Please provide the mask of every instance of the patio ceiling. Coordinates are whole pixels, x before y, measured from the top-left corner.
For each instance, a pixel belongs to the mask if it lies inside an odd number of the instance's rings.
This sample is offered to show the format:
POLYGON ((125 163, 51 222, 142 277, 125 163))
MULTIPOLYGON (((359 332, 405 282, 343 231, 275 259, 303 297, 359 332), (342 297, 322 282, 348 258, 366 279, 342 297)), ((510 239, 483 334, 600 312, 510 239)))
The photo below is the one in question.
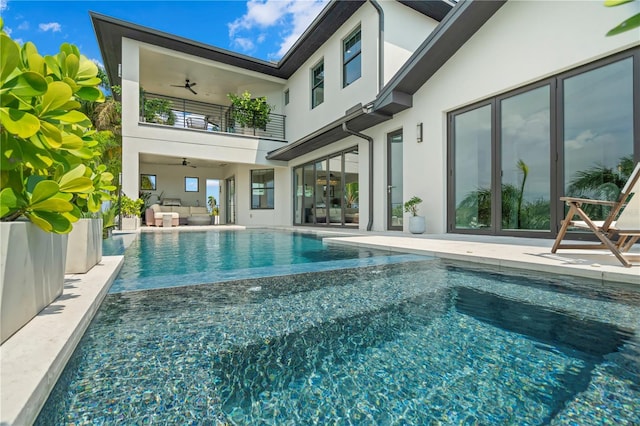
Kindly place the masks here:
POLYGON ((140 153, 139 160, 140 164, 142 164, 172 166, 172 165, 185 167, 188 171, 193 168, 189 166, 195 166, 197 168, 222 168, 228 165, 228 163, 217 161, 191 157, 179 157, 157 155, 155 154, 140 153), (182 166, 182 162, 184 158, 188 159, 189 165, 187 166, 182 166))
POLYGON ((222 64, 213 64, 185 54, 176 54, 176 52, 167 52, 150 46, 140 49, 140 83, 146 92, 203 102, 224 105, 230 104, 227 93, 238 93, 243 88, 251 87, 251 93, 268 93, 281 92, 285 84, 285 80, 222 64), (171 85, 184 85, 185 79, 189 79, 191 83, 198 83, 192 88, 197 92, 197 96, 183 87, 175 87, 171 85))

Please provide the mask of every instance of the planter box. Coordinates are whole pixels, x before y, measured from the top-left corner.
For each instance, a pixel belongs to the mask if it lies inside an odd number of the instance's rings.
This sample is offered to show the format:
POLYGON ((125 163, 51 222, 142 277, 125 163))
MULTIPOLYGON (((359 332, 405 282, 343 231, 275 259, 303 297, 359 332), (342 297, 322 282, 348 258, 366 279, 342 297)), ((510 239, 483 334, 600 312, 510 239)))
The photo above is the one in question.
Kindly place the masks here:
POLYGON ((425 217, 421 216, 411 216, 409 219, 409 231, 413 234, 421 234, 425 232, 426 230, 426 226, 425 217))
POLYGON ((102 219, 81 219, 73 224, 73 229, 68 235, 68 243, 66 259, 65 273, 70 274, 85 273, 102 260, 102 219))
POLYGON ((141 219, 138 217, 122 217, 121 230, 136 230, 140 227, 140 223, 141 219))
POLYGON ((64 282, 64 272, 67 250, 67 236, 45 232, 30 222, 18 221, 14 222, 0 222, 0 336, 2 343, 6 340, 34 317, 45 307, 62 294, 64 282))

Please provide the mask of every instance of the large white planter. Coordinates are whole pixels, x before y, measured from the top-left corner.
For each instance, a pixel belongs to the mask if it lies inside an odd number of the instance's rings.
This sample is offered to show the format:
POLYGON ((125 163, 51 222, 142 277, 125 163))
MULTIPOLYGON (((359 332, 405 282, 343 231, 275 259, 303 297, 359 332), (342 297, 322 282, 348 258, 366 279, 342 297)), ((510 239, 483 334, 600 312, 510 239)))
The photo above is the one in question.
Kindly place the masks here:
POLYGON ((421 234, 425 232, 426 230, 426 225, 425 218, 422 216, 411 216, 409 219, 409 231, 413 234, 421 234))
POLYGON ((45 232, 30 222, 18 221, 14 222, 0 222, 0 336, 2 343, 6 340, 34 317, 45 307, 62 294, 64 282, 64 272, 67 249, 67 236, 45 232))
POLYGON ((140 227, 140 223, 141 219, 138 217, 122 217, 121 230, 136 230, 140 227))
POLYGON ((65 273, 70 274, 85 273, 102 260, 102 219, 81 219, 73 224, 73 229, 68 235, 68 242, 66 260, 65 273))

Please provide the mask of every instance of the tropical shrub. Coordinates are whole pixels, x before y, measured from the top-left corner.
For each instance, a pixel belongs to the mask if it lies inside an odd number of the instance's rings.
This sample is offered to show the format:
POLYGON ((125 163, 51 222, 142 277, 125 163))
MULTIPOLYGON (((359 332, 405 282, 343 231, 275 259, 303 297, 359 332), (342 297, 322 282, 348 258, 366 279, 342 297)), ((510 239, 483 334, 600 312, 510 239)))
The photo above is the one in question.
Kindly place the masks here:
POLYGON ((120 200, 120 213, 125 217, 137 217, 141 215, 142 210, 144 206, 144 200, 140 198, 134 200, 125 195, 123 195, 120 200))
POLYGON ((421 202, 422 204, 422 199, 414 195, 411 199, 404 203, 404 211, 408 213, 411 213, 412 216, 417 216, 418 210, 418 206, 421 202))
POLYGON ((270 119, 270 113, 272 108, 266 101, 265 97, 252 98, 250 93, 246 91, 241 95, 237 95, 230 93, 227 95, 231 101, 232 105, 231 114, 235 125, 242 127, 247 127, 266 130, 266 126, 270 119))
POLYGON ((100 102, 105 97, 98 87, 102 80, 96 77, 98 70, 97 66, 81 54, 76 46, 64 42, 57 55, 42 57, 33 43, 28 42, 21 46, 9 37, 0 18, 0 142, 1 146, 0 167, 0 221, 13 221, 23 216, 45 231, 66 234, 72 229, 72 224, 86 212, 99 212, 102 201, 110 199, 112 175, 105 171, 107 167, 95 165, 99 152, 94 149, 97 143, 93 138, 95 132, 88 117, 80 111, 80 100, 100 102))

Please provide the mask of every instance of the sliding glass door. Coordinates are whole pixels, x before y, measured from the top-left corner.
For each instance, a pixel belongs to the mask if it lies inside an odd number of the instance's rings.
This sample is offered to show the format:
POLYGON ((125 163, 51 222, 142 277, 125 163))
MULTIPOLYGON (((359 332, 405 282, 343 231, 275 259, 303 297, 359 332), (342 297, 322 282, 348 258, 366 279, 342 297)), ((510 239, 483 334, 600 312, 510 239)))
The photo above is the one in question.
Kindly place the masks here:
MULTIPOLYGON (((449 114, 449 147, 448 232, 535 236, 540 235, 555 236, 566 210, 559 198, 564 195, 609 200, 616 199, 640 155, 640 141, 637 115, 640 110, 638 73, 638 49, 607 60, 495 97, 449 114)), ((607 213, 606 208, 597 205, 589 214, 600 219, 607 213)))

